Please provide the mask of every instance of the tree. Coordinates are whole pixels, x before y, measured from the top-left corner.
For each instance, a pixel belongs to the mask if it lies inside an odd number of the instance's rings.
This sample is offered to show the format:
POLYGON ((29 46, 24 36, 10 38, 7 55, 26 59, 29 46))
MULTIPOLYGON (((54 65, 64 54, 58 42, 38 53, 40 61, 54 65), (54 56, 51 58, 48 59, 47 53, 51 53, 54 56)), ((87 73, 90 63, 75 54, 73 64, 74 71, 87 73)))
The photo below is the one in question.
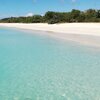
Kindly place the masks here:
POLYGON ((44 17, 49 24, 52 24, 60 22, 61 18, 60 20, 61 16, 60 13, 56 12, 54 12, 48 11, 45 15, 44 17))
POLYGON ((100 10, 97 10, 97 18, 100 18, 100 10))
POLYGON ((35 15, 30 17, 13 17, 1 19, 0 22, 7 23, 41 23, 45 22, 51 24, 58 23, 73 22, 100 22, 100 10, 91 9, 85 10, 87 11, 82 11, 74 9, 70 12, 56 12, 50 11, 46 12, 44 16, 39 15, 35 15))
POLYGON ((85 13, 85 21, 88 22, 95 22, 97 15, 97 14, 96 10, 92 9, 88 9, 85 13))
POLYGON ((71 17, 71 21, 74 22, 78 22, 78 17, 80 16, 81 12, 78 10, 73 9, 71 12, 70 17, 71 17))
POLYGON ((49 11, 47 12, 46 12, 45 16, 44 16, 46 21, 51 20, 53 17, 54 19, 55 13, 56 12, 49 11))
POLYGON ((34 15, 32 18, 32 22, 34 23, 38 23, 42 22, 42 16, 40 15, 34 15))

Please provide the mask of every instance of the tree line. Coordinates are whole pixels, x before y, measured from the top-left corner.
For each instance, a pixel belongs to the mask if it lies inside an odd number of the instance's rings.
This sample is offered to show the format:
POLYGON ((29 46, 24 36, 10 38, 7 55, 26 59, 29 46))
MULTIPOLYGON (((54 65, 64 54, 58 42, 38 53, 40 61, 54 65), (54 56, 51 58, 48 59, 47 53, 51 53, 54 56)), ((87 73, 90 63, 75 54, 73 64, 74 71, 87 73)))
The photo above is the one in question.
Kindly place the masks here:
POLYGON ((85 10, 87 11, 82 11, 74 9, 70 12, 56 12, 50 11, 46 12, 44 16, 38 15, 34 15, 30 17, 16 17, 4 18, 0 20, 0 22, 5 23, 46 23, 50 24, 59 23, 66 23, 81 22, 100 22, 100 10, 91 9, 85 10))

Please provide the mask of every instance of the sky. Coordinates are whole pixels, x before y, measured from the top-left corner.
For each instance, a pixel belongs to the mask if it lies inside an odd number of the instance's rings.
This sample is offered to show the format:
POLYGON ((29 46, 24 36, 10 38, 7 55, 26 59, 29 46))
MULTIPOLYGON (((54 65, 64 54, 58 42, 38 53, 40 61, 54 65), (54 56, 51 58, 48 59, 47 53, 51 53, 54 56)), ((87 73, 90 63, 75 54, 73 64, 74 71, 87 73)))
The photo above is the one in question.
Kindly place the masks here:
POLYGON ((15 16, 31 16, 33 13, 33 15, 35 14, 39 14, 43 15, 46 13, 44 12, 51 11, 62 11, 60 12, 71 11, 73 9, 85 10, 91 8, 96 9, 100 9, 100 0, 0 0, 0 18, 15 16))

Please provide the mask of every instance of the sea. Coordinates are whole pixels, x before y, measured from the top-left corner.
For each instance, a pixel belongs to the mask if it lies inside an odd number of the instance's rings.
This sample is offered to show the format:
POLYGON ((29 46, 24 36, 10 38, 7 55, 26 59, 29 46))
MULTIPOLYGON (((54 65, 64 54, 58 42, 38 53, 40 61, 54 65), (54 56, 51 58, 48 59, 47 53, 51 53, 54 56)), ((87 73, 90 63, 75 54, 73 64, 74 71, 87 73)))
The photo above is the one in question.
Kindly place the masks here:
POLYGON ((6 28, 2 27, 0 29, 0 100, 100 100, 100 48, 98 48, 80 44, 72 41, 62 40, 47 35, 37 34, 42 32, 37 32, 35 31, 31 32, 29 31, 10 28, 6 28))

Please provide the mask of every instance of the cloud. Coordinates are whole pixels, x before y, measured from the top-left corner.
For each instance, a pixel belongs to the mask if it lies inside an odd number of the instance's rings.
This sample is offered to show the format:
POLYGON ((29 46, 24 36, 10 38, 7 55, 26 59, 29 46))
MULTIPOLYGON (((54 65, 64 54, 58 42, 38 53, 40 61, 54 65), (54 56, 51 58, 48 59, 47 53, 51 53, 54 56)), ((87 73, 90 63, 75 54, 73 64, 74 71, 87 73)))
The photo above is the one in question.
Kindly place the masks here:
POLYGON ((76 0, 72 0, 72 2, 76 2, 76 0))
MULTIPOLYGON (((69 0, 72 2, 76 2, 76 0, 69 0)), ((64 2, 66 0, 61 0, 59 1, 64 2)))
POLYGON ((27 17, 33 16, 33 13, 30 13, 26 14, 26 18, 27 17))

